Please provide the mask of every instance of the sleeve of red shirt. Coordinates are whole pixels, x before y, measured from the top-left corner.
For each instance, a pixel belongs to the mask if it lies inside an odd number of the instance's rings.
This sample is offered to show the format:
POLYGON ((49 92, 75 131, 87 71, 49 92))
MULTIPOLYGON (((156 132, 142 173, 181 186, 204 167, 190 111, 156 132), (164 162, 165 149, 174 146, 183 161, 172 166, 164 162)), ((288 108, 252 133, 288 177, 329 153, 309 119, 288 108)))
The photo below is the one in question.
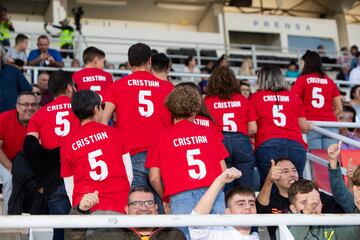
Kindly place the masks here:
POLYGON ((34 113, 36 114, 32 116, 29 122, 27 129, 27 133, 33 132, 40 133, 40 129, 39 126, 40 128, 38 121, 38 117, 37 117, 39 112, 36 112, 38 113, 34 113))
POLYGON ((69 162, 69 158, 68 154, 72 151, 68 149, 67 150, 66 143, 68 141, 62 141, 62 143, 60 149, 61 168, 61 177, 69 177, 73 175, 71 169, 69 162))
POLYGON ((248 103, 248 122, 255 121, 259 120, 258 119, 258 118, 257 114, 253 105, 249 100, 248 103))
POLYGON ((115 104, 116 100, 115 102, 116 97, 114 93, 114 89, 113 87, 114 85, 112 84, 110 85, 109 85, 106 91, 105 96, 103 96, 104 98, 104 102, 110 102, 114 104, 115 104))
POLYGON ((295 93, 300 99, 303 99, 304 97, 304 88, 303 84, 304 82, 302 77, 300 77, 302 76, 298 77, 294 84, 291 88, 291 92, 295 93))
POLYGON ((333 85, 334 90, 333 94, 333 98, 334 98, 340 95, 340 93, 338 88, 336 84, 331 80, 331 81, 333 85))
POLYGON ((229 154, 224 145, 214 134, 213 138, 215 139, 214 145, 214 149, 216 149, 218 154, 218 160, 221 161, 228 157, 229 155, 229 154))
POLYGON ((113 83, 113 79, 112 74, 111 74, 107 72, 106 73, 107 77, 106 75, 107 84, 109 84, 113 83))
POLYGON ((305 117, 305 110, 302 102, 297 95, 296 97, 295 95, 297 102, 297 104, 299 108, 299 117, 305 117))
POLYGON ((257 95, 252 95, 251 97, 250 95, 249 101, 249 105, 251 105, 252 111, 251 109, 252 113, 250 114, 254 114, 254 115, 257 121, 258 119, 258 115, 256 109, 256 98, 255 96, 257 95))
POLYGON ((160 164, 159 160, 160 156, 160 150, 158 146, 158 144, 154 144, 149 150, 147 156, 145 164, 145 168, 150 168, 155 167, 160 168, 160 164))

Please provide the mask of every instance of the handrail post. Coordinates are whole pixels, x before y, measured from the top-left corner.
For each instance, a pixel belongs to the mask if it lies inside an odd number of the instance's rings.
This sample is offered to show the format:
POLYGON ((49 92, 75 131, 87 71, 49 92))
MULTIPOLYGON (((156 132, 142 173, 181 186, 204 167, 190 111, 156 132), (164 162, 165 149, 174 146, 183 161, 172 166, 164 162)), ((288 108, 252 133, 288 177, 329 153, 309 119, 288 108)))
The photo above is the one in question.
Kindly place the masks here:
POLYGON ((195 48, 196 46, 196 50, 197 64, 199 66, 201 66, 202 62, 201 64, 201 52, 200 47, 198 43, 196 43, 195 48))
POLYGON ((251 50, 253 65, 254 69, 257 69, 258 67, 257 61, 256 50, 256 46, 254 45, 251 46, 251 50))

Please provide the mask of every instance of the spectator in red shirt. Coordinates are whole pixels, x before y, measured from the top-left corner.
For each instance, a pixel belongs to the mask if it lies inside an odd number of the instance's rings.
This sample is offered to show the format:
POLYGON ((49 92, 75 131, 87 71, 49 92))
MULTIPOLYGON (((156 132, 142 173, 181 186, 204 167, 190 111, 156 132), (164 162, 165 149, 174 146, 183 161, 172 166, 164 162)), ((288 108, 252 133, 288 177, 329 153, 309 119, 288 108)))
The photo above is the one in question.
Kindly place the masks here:
POLYGON ((72 205, 77 206, 85 194, 96 191, 98 192, 99 203, 89 210, 93 211, 107 211, 121 213, 125 213, 124 207, 127 202, 127 196, 130 190, 130 184, 132 176, 132 170, 130 157, 125 146, 125 142, 119 131, 115 128, 104 125, 100 123, 103 112, 100 95, 90 90, 82 90, 74 94, 72 98, 72 110, 81 122, 81 127, 73 132, 65 138, 61 145, 61 175, 64 179, 68 195, 72 195, 72 205), (70 188, 74 184, 74 191, 70 188))
POLYGON ((258 78, 259 90, 250 97, 250 101, 255 109, 257 120, 258 131, 256 135, 255 143, 255 153, 262 184, 263 184, 271 166, 271 160, 282 158, 290 159, 295 166, 300 176, 302 176, 306 160, 306 150, 307 146, 303 140, 301 131, 309 131, 310 127, 306 120, 304 111, 300 99, 294 93, 289 91, 287 83, 278 67, 267 66, 262 68, 258 74, 258 78))
POLYGON ((249 136, 255 134, 257 130, 256 119, 255 113, 247 98, 241 95, 239 83, 230 67, 218 66, 211 74, 207 88, 207 91, 205 99, 205 104, 214 118, 219 127, 222 129, 224 137, 224 144, 231 156, 226 159, 227 168, 234 167, 241 171, 243 175, 241 178, 235 180, 226 186, 225 191, 229 190, 235 185, 241 185, 251 187, 253 187, 253 172, 255 165, 255 158, 249 136))
MULTIPOLYGON (((198 125, 194 123, 194 119, 200 110, 201 102, 201 96, 198 91, 189 86, 180 86, 175 88, 166 101, 166 105, 174 118, 174 125, 162 131, 153 146, 150 148, 146 162, 146 167, 150 169, 149 178, 153 187, 160 196, 165 200, 170 200, 170 205, 171 213, 176 214, 190 214, 192 210, 214 180, 226 167, 224 160, 228 155, 227 151, 217 136, 209 128, 198 125)), ((221 190, 216 200, 211 212, 216 214, 223 214, 225 206, 224 194, 221 190)), ((189 233, 187 228, 181 228, 188 240, 190 239, 189 233)))
POLYGON ((43 106, 47 104, 53 100, 53 97, 49 91, 48 86, 49 77, 50 77, 49 73, 45 71, 41 71, 38 76, 37 80, 37 84, 41 92, 41 95, 40 106, 43 106))
MULTIPOLYGON (((80 124, 79 120, 72 111, 71 106, 71 99, 74 89, 74 85, 70 75, 66 72, 60 70, 52 73, 48 83, 50 93, 54 96, 54 100, 40 109, 31 119, 27 131, 27 135, 24 142, 24 150, 25 156, 29 165, 33 171, 47 202, 48 209, 50 214, 68 214, 71 206, 64 185, 63 180, 60 176, 60 150, 59 152, 60 143, 70 132, 78 128, 80 124)), ((63 229, 55 229, 53 240, 63 240, 63 229)))
POLYGON ((0 178, 2 181, 3 187, 2 191, 4 200, 3 210, 6 215, 7 213, 9 199, 12 191, 12 177, 11 173, 12 169, 12 162, 15 157, 22 149, 23 143, 26 133, 27 126, 31 117, 36 111, 38 107, 38 103, 35 97, 32 93, 28 92, 23 92, 18 95, 16 106, 16 109, 7 111, 0 114, 0 178))
MULTIPOLYGON (((148 172, 144 166, 148 150, 158 135, 160 131, 172 124, 171 116, 164 104, 165 99, 172 90, 174 86, 168 81, 162 80, 150 73, 151 61, 151 51, 150 47, 142 43, 137 43, 130 47, 128 53, 129 63, 133 74, 128 75, 113 83, 108 89, 104 99, 106 103, 102 121, 103 124, 107 124, 115 110, 116 116, 116 127, 119 129, 127 143, 132 161, 134 177, 132 184, 133 187, 140 185, 151 187, 148 178, 148 172)), ((162 212, 160 199, 157 195, 157 203, 159 206, 159 212, 162 212)))
MULTIPOLYGON (((337 117, 342 111, 341 96, 337 87, 333 81, 324 73, 321 62, 321 59, 318 53, 311 51, 307 51, 302 57, 301 65, 303 69, 292 88, 291 91, 297 95, 303 103, 305 112, 305 116, 308 120, 317 121, 337 121, 337 117)), ((327 149, 329 145, 337 143, 335 140, 315 132, 310 132, 307 136, 309 147, 309 149, 327 149)), ((338 128, 326 128, 333 132, 338 133, 338 128)))
POLYGON ((108 86, 113 82, 112 76, 110 73, 103 71, 105 59, 105 53, 101 50, 95 47, 90 46, 84 50, 83 55, 84 68, 73 74, 72 78, 77 87, 77 90, 92 90, 99 94, 102 98, 104 95, 108 86))

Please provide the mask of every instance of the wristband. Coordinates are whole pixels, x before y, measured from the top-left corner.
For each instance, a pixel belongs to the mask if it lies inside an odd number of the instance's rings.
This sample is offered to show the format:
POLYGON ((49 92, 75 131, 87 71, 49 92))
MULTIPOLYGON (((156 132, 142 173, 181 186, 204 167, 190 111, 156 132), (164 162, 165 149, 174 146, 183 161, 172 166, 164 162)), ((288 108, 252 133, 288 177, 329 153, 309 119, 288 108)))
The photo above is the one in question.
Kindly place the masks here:
POLYGON ((76 208, 77 212, 78 211, 82 214, 90 214, 90 210, 86 210, 86 211, 80 209, 79 205, 80 206, 79 204, 76 208))

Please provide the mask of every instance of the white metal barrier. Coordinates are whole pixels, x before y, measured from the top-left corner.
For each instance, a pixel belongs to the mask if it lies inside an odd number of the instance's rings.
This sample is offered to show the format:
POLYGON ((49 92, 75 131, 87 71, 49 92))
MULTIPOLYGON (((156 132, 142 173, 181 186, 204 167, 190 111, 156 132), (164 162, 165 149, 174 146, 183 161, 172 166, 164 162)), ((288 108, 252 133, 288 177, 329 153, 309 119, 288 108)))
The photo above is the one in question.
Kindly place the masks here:
POLYGON ((349 144, 358 148, 360 148, 360 142, 352 139, 330 131, 323 128, 319 127, 315 125, 312 127, 312 131, 315 131, 321 134, 326 136, 343 142, 349 144))

